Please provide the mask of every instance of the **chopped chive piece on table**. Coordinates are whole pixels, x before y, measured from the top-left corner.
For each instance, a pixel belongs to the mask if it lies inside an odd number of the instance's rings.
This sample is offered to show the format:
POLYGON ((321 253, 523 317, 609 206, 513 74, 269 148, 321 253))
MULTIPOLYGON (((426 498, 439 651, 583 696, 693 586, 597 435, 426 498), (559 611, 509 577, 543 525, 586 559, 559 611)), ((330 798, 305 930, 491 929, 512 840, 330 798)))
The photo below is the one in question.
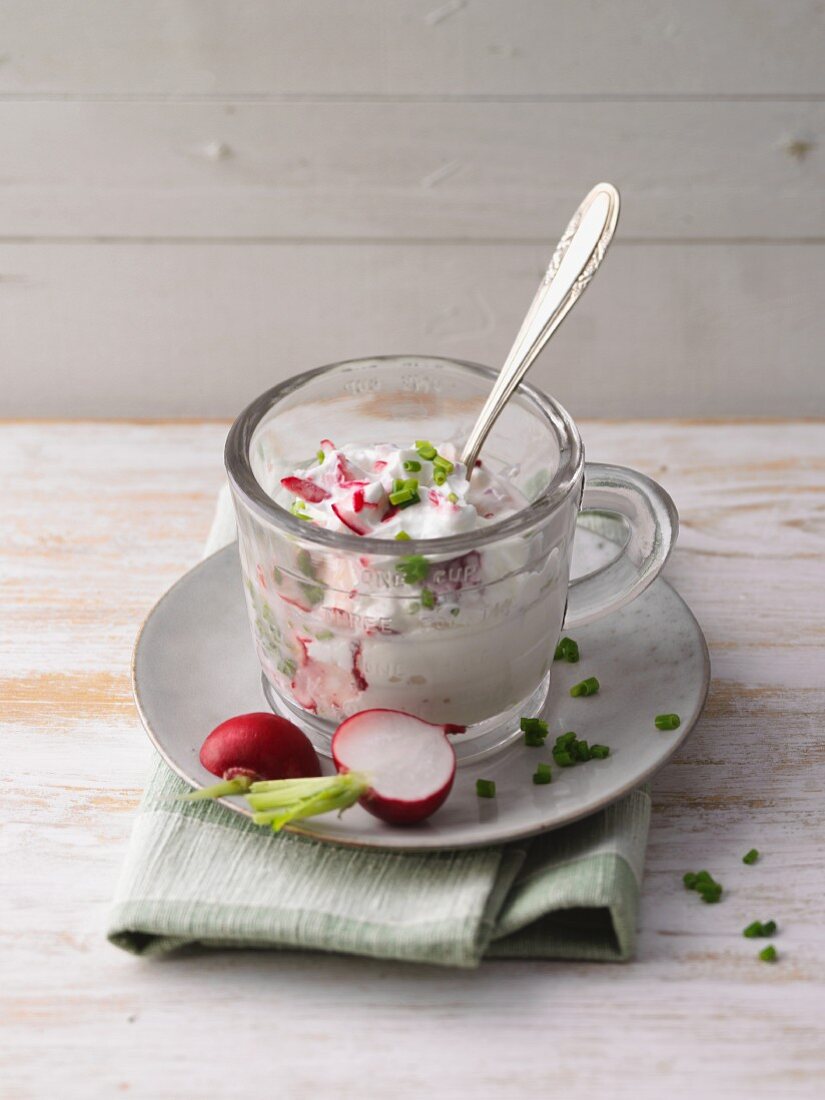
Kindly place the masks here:
POLYGON ((577 663, 580 658, 579 648, 577 643, 573 639, 568 637, 564 637, 559 641, 554 653, 554 660, 564 660, 570 663, 577 663))
POLYGON ((755 921, 748 925, 743 931, 743 935, 747 938, 761 938, 773 936, 777 930, 777 924, 773 919, 766 922, 755 921))
POLYGON ((550 765, 546 763, 539 763, 532 778, 535 785, 544 785, 552 782, 552 770, 550 765))
POLYGON ((599 692, 600 684, 596 677, 590 677, 573 686, 570 690, 571 697, 581 697, 593 695, 599 692))
POLYGON ((748 865, 753 865, 759 858, 759 854, 758 849, 752 848, 742 857, 742 862, 748 865))
POLYGON ((669 714, 662 714, 655 717, 655 725, 658 730, 672 730, 677 729, 680 725, 680 718, 677 714, 671 713, 669 714))
POLYGON ((683 877, 683 882, 686 888, 695 890, 701 897, 703 901, 709 904, 719 902, 723 889, 722 885, 714 880, 707 870, 703 870, 696 873, 688 872, 683 877))
POLYGON ((771 944, 762 949, 759 953, 759 959, 766 962, 774 962, 777 958, 777 953, 775 947, 771 944))
POLYGON ((476 792, 478 797, 487 798, 494 798, 496 793, 496 785, 494 781, 486 779, 476 779, 476 792))

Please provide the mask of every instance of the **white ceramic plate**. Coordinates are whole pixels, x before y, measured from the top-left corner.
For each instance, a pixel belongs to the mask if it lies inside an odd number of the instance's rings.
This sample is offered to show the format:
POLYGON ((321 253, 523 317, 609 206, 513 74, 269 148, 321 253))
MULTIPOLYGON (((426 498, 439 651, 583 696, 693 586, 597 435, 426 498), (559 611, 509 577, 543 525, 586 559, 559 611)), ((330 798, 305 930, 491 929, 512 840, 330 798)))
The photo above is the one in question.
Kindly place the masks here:
MULTIPOLYGON (((330 814, 293 825, 293 831, 338 844, 384 849, 423 850, 491 845, 558 827, 596 811, 632 790, 657 770, 686 738, 704 706, 709 682, 709 661, 703 634, 687 606, 667 583, 658 579, 642 596, 618 613, 574 631, 582 655, 579 664, 554 663, 545 715, 551 726, 546 749, 530 748, 517 741, 495 756, 458 768, 452 793, 443 807, 425 823, 407 830, 386 825, 356 806, 339 816, 330 814), (565 769, 553 766, 553 783, 537 787, 530 779, 538 761, 553 763, 550 750, 556 734, 574 729, 580 738, 610 746, 610 757, 565 769), (596 675, 602 687, 596 697, 570 698, 569 686, 591 675, 596 675), (674 732, 659 732, 653 718, 663 712, 679 713, 682 725, 674 732), (496 781, 496 798, 478 799, 474 782, 481 777, 496 781)), ((244 603, 236 543, 207 558, 177 582, 152 610, 137 641, 133 665, 133 688, 141 718, 154 745, 176 774, 198 788, 216 781, 199 763, 199 747, 209 731, 231 715, 267 709, 244 603)), ((605 542, 580 529, 576 537, 577 548, 596 550, 605 542)), ((247 815, 250 811, 242 798, 221 800, 230 809, 247 815)), ((333 771, 330 760, 322 760, 325 772, 333 771)))

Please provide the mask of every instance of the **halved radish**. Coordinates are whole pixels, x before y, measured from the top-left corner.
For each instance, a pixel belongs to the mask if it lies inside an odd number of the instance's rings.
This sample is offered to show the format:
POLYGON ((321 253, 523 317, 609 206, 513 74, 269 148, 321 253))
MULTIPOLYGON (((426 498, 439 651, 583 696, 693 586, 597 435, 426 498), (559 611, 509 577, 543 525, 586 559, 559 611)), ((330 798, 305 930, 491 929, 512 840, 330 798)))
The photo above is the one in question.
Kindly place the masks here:
POLYGON ((445 726, 433 725, 405 712, 383 709, 374 709, 358 713, 345 720, 337 729, 332 741, 332 753, 337 770, 342 773, 357 772, 369 777, 369 787, 359 800, 366 810, 385 821, 399 825, 414 824, 427 818, 443 804, 452 788, 456 765, 455 753, 446 736, 445 726))
MULTIPOLYGON (((338 775, 320 776, 316 758, 314 771, 307 758, 303 773, 276 779, 252 781, 248 772, 236 765, 230 769, 236 777, 216 786, 185 795, 186 799, 216 798, 228 794, 243 793, 253 811, 253 821, 279 832, 287 823, 337 810, 342 811, 358 802, 375 816, 393 825, 413 825, 427 818, 443 804, 452 788, 457 760, 446 734, 463 732, 464 726, 436 726, 404 712, 374 708, 351 716, 338 727, 331 744, 338 775)), ((243 719, 271 719, 291 728, 302 737, 296 727, 272 715, 247 715, 223 724, 243 723, 243 719)), ((226 760, 214 761, 215 766, 226 766, 226 760)))

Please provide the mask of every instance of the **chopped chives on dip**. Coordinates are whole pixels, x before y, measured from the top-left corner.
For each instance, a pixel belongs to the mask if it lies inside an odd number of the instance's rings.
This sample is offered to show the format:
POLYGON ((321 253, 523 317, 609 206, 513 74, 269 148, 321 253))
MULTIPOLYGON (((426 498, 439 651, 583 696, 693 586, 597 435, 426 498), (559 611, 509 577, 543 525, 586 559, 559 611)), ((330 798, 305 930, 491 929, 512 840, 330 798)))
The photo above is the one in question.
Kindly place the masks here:
POLYGON ((420 457, 431 462, 437 455, 437 450, 429 441, 423 440, 416 440, 415 443, 416 450, 420 457))
POLYGON ((751 848, 742 858, 742 862, 748 865, 753 865, 759 858, 760 854, 756 848, 751 848))
POLYGON ((425 580, 429 572, 430 564, 428 560, 422 555, 410 555, 399 559, 395 566, 396 570, 401 573, 405 581, 409 584, 413 584, 425 580))
POLYGON ((494 798, 496 794, 496 785, 494 781, 487 779, 476 779, 476 792, 478 797, 485 798, 494 798))
POLYGON ((660 730, 676 730, 680 725, 680 717, 674 713, 656 715, 654 720, 656 728, 660 730))
POLYGON ((574 686, 569 690, 572 697, 581 697, 593 695, 599 692, 600 685, 597 677, 589 677, 574 686))
POLYGON ((432 610, 436 605, 436 596, 434 592, 427 588, 422 588, 421 595, 421 604, 425 609, 432 610))
POLYGON ((410 540, 411 536, 404 530, 400 530, 395 536, 395 540, 400 541, 406 541, 410 540))
POLYGON ((543 785, 552 783, 552 770, 550 765, 546 763, 539 763, 533 776, 532 780, 535 785, 543 785))
POLYGON ((420 462, 416 460, 405 460, 403 463, 403 467, 405 471, 410 472, 415 472, 420 471, 422 467, 420 462))

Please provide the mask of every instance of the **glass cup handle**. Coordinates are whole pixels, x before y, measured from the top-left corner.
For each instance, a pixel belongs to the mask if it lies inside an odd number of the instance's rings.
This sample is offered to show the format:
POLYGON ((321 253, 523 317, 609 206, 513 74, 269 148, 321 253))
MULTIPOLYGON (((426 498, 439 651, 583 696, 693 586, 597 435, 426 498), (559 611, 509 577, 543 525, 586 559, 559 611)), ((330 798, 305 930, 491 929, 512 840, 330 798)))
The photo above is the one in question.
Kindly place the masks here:
POLYGON ((646 476, 629 468, 599 463, 586 463, 581 511, 608 512, 628 520, 630 535, 618 557, 602 568, 571 582, 564 624, 565 629, 585 624, 622 607, 642 593, 660 573, 676 540, 678 532, 678 514, 672 499, 662 487, 646 476))

